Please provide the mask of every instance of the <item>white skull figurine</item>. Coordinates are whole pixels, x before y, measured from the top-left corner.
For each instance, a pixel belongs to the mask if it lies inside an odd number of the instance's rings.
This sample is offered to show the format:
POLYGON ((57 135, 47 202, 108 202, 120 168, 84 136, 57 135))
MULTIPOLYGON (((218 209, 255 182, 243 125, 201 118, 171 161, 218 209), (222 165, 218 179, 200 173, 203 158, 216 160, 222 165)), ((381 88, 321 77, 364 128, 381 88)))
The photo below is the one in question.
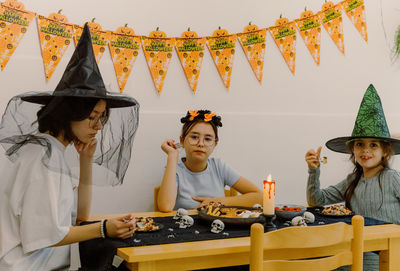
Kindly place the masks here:
POLYGON ((225 226, 223 222, 221 220, 217 219, 213 221, 211 225, 211 232, 215 233, 219 233, 223 230, 225 226))
POLYGON ((306 223, 314 223, 315 219, 315 217, 313 213, 309 212, 305 212, 303 215, 303 217, 306 223))
POLYGON ((307 225, 303 217, 301 216, 297 216, 295 217, 291 220, 291 224, 294 226, 307 226, 307 225))
POLYGON ((188 215, 188 211, 186 209, 180 208, 179 208, 176 213, 174 217, 172 218, 176 220, 181 219, 181 217, 185 216, 183 215, 188 215))
POLYGON ((192 217, 188 215, 184 215, 184 217, 183 215, 179 222, 179 228, 188 228, 192 226, 193 226, 194 222, 193 218, 192 217))
POLYGON ((262 208, 263 207, 259 204, 257 204, 253 205, 254 210, 255 209, 257 209, 261 210, 262 208))

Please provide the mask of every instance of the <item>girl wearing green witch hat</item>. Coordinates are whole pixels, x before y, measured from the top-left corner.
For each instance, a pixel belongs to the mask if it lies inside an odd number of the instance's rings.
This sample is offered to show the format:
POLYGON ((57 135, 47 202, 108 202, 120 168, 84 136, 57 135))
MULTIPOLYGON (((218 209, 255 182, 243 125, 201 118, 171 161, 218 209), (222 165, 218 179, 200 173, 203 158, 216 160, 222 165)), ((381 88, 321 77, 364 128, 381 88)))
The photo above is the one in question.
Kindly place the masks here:
MULTIPOLYGON (((325 189, 320 189, 320 183, 319 179, 320 173, 320 158, 321 146, 316 150, 309 150, 306 154, 305 159, 308 165, 307 201, 310 206, 318 206, 342 202, 356 214, 393 223, 400 224, 400 172, 389 168, 389 161, 393 154, 400 154, 400 141, 391 137, 388 129, 380 99, 373 85, 370 85, 366 91, 360 107, 353 131, 351 136, 335 138, 327 142, 326 146, 333 151, 350 154, 350 159, 355 166, 354 171, 341 182, 325 189)), ((379 260, 378 255, 371 253, 364 253, 364 270, 379 270, 379 260)))

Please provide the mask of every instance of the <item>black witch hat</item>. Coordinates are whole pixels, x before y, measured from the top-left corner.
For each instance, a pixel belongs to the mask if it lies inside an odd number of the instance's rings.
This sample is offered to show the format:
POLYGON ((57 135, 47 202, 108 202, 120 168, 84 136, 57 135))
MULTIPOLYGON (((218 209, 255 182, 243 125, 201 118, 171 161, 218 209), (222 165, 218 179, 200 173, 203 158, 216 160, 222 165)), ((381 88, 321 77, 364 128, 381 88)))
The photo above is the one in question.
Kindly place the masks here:
POLYGON ((137 103, 134 98, 118 93, 112 93, 107 91, 98 67, 93 50, 89 28, 86 22, 81 37, 59 83, 53 93, 51 94, 47 92, 24 95, 21 100, 44 105, 48 105, 52 101, 54 97, 74 97, 97 98, 106 100, 109 108, 113 108, 133 106, 137 103))

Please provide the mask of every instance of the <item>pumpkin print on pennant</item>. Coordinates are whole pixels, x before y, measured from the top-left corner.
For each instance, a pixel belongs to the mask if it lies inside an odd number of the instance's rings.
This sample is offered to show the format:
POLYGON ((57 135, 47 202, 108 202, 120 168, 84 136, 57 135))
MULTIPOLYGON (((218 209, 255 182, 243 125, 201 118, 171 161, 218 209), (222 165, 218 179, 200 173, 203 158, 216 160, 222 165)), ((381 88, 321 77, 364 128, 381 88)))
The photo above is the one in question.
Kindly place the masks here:
POLYGON ((322 11, 318 14, 320 14, 320 18, 324 27, 338 48, 343 54, 345 53, 344 48, 343 28, 342 19, 342 8, 341 3, 335 5, 330 0, 322 5, 322 11))
POLYGON ((237 37, 236 34, 229 35, 228 31, 220 28, 214 31, 212 37, 207 37, 207 43, 208 47, 218 71, 223 82, 228 91, 230 86, 230 81, 232 70, 234 58, 236 42, 237 37))
POLYGON ((109 47, 118 83, 120 91, 121 93, 125 86, 139 51, 141 43, 141 36, 134 36, 134 30, 126 25, 122 27, 117 28, 116 32, 111 32, 109 47))
POLYGON ((175 44, 174 38, 167 38, 165 32, 160 31, 158 27, 155 31, 152 31, 148 37, 142 36, 142 44, 148 66, 156 89, 157 89, 159 95, 161 94, 162 88, 172 56, 172 50, 175 44))
POLYGON ((264 58, 265 54, 266 40, 267 29, 258 29, 258 26, 250 23, 244 28, 244 32, 237 34, 238 39, 245 54, 254 73, 256 77, 260 83, 262 82, 263 72, 264 58))
POLYGON ((295 22, 289 22, 288 18, 280 17, 275 23, 275 27, 270 27, 269 30, 273 37, 275 42, 278 47, 290 70, 294 75, 295 71, 296 45, 296 29, 295 22))
POLYGON ((300 34, 306 45, 306 46, 317 65, 321 64, 320 63, 320 56, 321 34, 321 25, 319 15, 315 15, 311 10, 306 10, 302 12, 300 18, 296 20, 296 24, 300 34))
POLYGON ((360 0, 347 0, 342 2, 343 4, 343 8, 345 11, 347 15, 366 42, 368 42, 366 20, 364 1, 360 0))
POLYGON ((52 13, 47 17, 40 15, 36 16, 38 28, 41 49, 44 67, 46 82, 50 79, 52 75, 63 56, 65 52, 70 44, 73 33, 73 26, 70 24, 68 24, 68 20, 66 16, 62 15, 61 10, 57 13, 52 13))
POLYGON ((175 38, 175 47, 184 71, 185 75, 192 90, 195 95, 195 93, 197 88, 198 80, 200 72, 206 44, 206 37, 198 37, 197 33, 189 28, 187 31, 183 32, 180 38, 175 38))
POLYGON ((10 58, 18 46, 20 41, 26 33, 30 23, 35 16, 35 13, 28 11, 24 10, 24 5, 20 2, 13 0, 7 0, 3 3, 1 3, 0 10, 0 66, 2 71, 5 68, 10 58))
MULTIPOLYGON (((109 31, 103 31, 101 25, 93 21, 96 19, 94 17, 91 22, 88 22, 89 29, 90 31, 93 49, 96 61, 97 65, 98 64, 102 57, 106 49, 110 39, 111 32, 109 31)), ((74 26, 74 38, 75 44, 76 46, 81 36, 83 30, 83 26, 75 25, 74 26)))

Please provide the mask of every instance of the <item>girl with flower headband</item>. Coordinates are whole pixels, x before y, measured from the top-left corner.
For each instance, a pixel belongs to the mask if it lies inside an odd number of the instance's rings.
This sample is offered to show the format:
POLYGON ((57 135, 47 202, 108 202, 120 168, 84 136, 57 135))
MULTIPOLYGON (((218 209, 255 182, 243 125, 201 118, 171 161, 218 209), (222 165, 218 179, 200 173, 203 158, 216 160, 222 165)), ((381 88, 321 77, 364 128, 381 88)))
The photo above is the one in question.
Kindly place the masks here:
MULTIPOLYGON (((380 99, 373 85, 370 85, 364 95, 355 123, 353 131, 351 136, 340 137, 329 140, 325 145, 332 151, 350 154, 350 159, 354 165, 354 171, 338 184, 320 190, 320 158, 321 146, 316 150, 309 150, 306 154, 305 159, 308 165, 307 201, 310 206, 320 206, 342 202, 355 213, 364 216, 393 223, 400 224, 400 172, 389 168, 389 161, 392 156, 400 153, 400 140, 391 137, 387 125, 380 99)), ((363 270, 379 270, 379 256, 372 252, 364 253, 364 265, 363 270)), ((348 270, 346 266, 339 270, 348 270)))
POLYGON ((179 160, 178 145, 171 139, 165 140, 161 146, 162 150, 168 155, 166 168, 162 181, 158 197, 158 205, 160 210, 165 212, 180 208, 191 209, 209 204, 211 201, 216 202, 220 202, 225 205, 250 206, 262 202, 262 195, 259 188, 247 179, 241 176, 233 169, 220 159, 209 157, 219 142, 218 131, 218 127, 222 127, 221 117, 208 110, 189 110, 184 118, 180 118, 183 124, 182 131, 180 138, 180 145, 185 149, 186 157, 179 160), (224 193, 225 185, 232 187, 241 193, 242 195, 230 197, 224 197, 224 193))

